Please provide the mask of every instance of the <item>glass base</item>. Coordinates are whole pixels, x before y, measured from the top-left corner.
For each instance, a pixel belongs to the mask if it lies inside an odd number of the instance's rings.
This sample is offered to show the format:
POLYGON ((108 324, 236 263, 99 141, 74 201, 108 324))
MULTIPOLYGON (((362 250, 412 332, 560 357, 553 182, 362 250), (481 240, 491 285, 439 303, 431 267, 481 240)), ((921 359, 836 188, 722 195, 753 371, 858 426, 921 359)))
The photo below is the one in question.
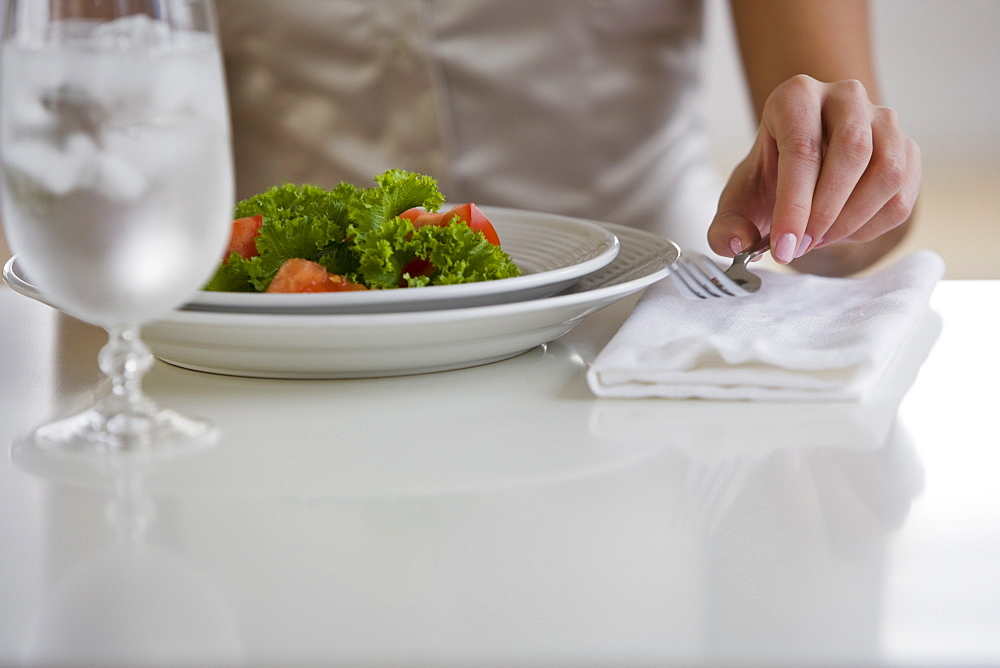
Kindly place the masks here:
POLYGON ((153 356, 141 340, 138 326, 108 328, 109 340, 98 355, 99 366, 110 380, 110 392, 89 409, 75 415, 38 427, 31 439, 37 447, 49 453, 62 455, 127 454, 155 456, 189 451, 215 443, 218 432, 208 421, 160 407, 141 391, 141 379, 153 363, 153 356))
POLYGON ((33 433, 33 441, 40 448, 65 454, 164 454, 181 452, 208 446, 216 441, 219 432, 208 421, 160 407, 149 401, 137 405, 117 406, 115 401, 106 401, 75 415, 41 426, 33 433))

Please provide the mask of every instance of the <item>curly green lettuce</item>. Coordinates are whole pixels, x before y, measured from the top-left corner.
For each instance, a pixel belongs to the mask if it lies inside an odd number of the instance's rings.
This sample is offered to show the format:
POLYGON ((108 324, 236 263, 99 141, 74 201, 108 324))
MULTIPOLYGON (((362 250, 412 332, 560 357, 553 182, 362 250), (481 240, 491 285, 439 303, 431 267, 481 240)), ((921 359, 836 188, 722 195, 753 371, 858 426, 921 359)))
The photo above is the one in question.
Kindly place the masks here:
POLYGON ((497 246, 486 241, 482 234, 471 229, 460 221, 445 227, 425 226, 415 229, 411 221, 394 217, 366 235, 356 246, 359 252, 359 266, 357 272, 348 278, 374 288, 414 287, 455 284, 514 277, 520 273, 510 257, 497 246), (433 268, 433 273, 411 275, 405 268, 417 259, 429 261, 433 268))
POLYGON ((437 211, 444 202, 444 197, 439 190, 436 181, 431 177, 401 170, 395 169, 386 172, 376 177, 377 187, 359 190, 349 203, 350 233, 354 239, 363 239, 370 233, 376 231, 401 213, 411 208, 420 207, 432 212, 437 211))
POLYGON ((342 249, 350 222, 348 216, 348 206, 358 189, 348 184, 341 184, 331 191, 314 186, 285 184, 241 201, 235 206, 234 219, 261 214, 263 222, 256 243, 259 255, 249 259, 233 253, 222 263, 204 289, 222 291, 264 291, 287 258, 298 257, 320 262, 335 274, 353 270, 353 255, 342 249))
POLYGON ((261 215, 263 222, 256 243, 259 255, 249 259, 232 252, 203 289, 215 291, 265 291, 282 264, 289 258, 301 258, 321 263, 327 270, 372 288, 382 289, 463 283, 512 277, 521 274, 509 255, 457 219, 445 227, 427 226, 418 229, 398 215, 414 206, 436 212, 445 200, 432 177, 402 170, 390 170, 375 177, 376 187, 362 188, 342 183, 331 191, 310 185, 283 184, 237 203, 234 218, 261 215), (407 272, 415 259, 430 261, 432 272, 407 272))

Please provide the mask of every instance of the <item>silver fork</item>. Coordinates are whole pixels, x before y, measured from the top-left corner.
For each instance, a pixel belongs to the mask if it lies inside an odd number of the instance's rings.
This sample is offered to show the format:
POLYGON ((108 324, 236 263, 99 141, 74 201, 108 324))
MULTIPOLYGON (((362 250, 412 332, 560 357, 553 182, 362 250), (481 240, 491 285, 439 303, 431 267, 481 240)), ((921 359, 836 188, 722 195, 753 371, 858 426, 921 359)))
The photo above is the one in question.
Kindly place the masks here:
POLYGON ((760 241, 735 256, 731 266, 724 271, 715 262, 701 254, 693 253, 689 255, 683 254, 674 266, 674 270, 670 275, 681 294, 688 299, 700 299, 742 297, 759 290, 761 283, 760 277, 750 272, 747 266, 750 261, 758 257, 770 248, 770 237, 766 234, 760 241))
POLYGON ((733 457, 721 461, 709 462, 692 461, 684 474, 682 494, 675 511, 674 521, 678 526, 704 534, 713 534, 719 524, 731 508, 734 501, 740 494, 755 466, 752 460, 733 457))

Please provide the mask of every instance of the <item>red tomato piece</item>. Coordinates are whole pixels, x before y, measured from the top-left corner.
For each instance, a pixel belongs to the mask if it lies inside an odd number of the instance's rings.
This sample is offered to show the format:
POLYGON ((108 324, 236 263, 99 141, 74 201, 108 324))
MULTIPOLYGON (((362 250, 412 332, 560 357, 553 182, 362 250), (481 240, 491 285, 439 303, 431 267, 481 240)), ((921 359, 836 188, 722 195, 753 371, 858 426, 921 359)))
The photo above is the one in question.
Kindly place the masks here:
POLYGON ((328 273, 328 279, 334 287, 332 291, 338 292, 349 291, 361 291, 369 289, 361 284, 352 282, 340 275, 332 273, 328 273))
POLYGON ((416 228, 422 227, 426 225, 444 225, 443 217, 445 212, 428 212, 421 208, 415 207, 402 212, 399 216, 412 222, 416 228))
POLYGON ((255 242, 262 224, 262 215, 256 215, 232 220, 232 230, 229 245, 224 255, 224 259, 229 257, 230 253, 235 252, 245 258, 255 257, 259 254, 255 242))
POLYGON ((399 283, 399 287, 407 287, 408 283, 403 276, 408 275, 411 277, 424 276, 430 276, 434 273, 435 269, 434 265, 427 259, 417 258, 406 263, 402 268, 401 275, 399 283))
POLYGON ((493 225, 477 205, 473 203, 467 203, 456 206, 447 212, 427 212, 420 208, 412 208, 401 213, 400 217, 410 220, 416 228, 428 225, 447 226, 456 216, 473 230, 481 232, 489 243, 500 247, 500 240, 493 225))
POLYGON ((487 241, 494 245, 499 246, 501 245, 499 237, 496 232, 494 227, 487 217, 475 203, 466 203, 455 207, 446 214, 446 222, 457 216, 463 221, 472 229, 476 231, 482 232, 487 241))
POLYGON ((292 258, 284 261, 265 292, 272 293, 304 293, 366 290, 365 286, 351 282, 336 274, 329 273, 325 267, 318 263, 299 258, 292 258))

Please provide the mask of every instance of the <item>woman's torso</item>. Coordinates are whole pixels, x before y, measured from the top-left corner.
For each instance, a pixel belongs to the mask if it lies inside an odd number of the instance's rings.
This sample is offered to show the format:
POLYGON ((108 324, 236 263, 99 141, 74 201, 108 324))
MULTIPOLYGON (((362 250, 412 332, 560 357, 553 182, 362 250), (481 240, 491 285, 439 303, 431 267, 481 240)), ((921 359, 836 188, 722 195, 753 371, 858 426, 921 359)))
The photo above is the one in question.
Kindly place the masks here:
POLYGON ((715 203, 714 184, 707 166, 700 96, 701 3, 694 0, 217 0, 230 87, 239 197, 288 181, 330 186, 342 181, 364 185, 384 169, 401 168, 434 175, 448 199, 562 213, 643 227, 691 243, 701 243, 715 203))

